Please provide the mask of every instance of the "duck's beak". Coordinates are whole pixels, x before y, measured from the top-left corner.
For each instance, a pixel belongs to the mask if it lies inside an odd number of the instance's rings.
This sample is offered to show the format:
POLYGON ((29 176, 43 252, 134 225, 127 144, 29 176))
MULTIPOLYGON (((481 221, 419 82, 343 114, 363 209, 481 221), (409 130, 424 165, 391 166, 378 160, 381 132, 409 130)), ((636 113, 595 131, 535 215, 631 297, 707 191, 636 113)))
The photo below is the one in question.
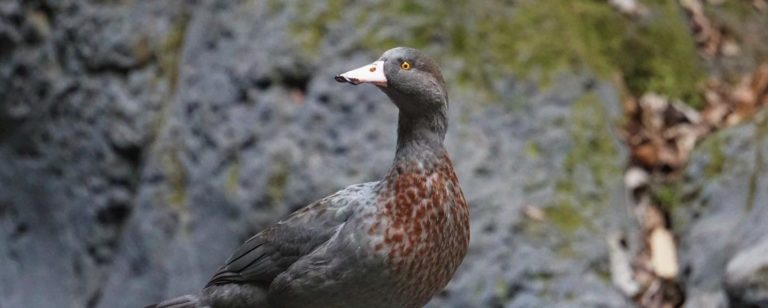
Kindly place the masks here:
POLYGON ((380 60, 372 63, 336 76, 335 75, 335 80, 339 82, 347 82, 356 85, 363 83, 370 83, 382 87, 387 87, 387 80, 383 68, 384 62, 380 60))

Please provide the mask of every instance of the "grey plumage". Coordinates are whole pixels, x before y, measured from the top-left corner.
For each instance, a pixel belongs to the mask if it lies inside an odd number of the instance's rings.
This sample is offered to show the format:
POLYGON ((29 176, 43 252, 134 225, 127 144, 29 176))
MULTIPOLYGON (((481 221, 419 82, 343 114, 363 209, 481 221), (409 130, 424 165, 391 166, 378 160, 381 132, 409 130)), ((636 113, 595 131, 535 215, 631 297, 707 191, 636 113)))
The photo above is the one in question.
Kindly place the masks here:
POLYGON ((157 304, 147 306, 144 308, 194 308, 201 307, 199 301, 199 297, 192 295, 185 295, 175 298, 171 299, 161 302, 157 304))

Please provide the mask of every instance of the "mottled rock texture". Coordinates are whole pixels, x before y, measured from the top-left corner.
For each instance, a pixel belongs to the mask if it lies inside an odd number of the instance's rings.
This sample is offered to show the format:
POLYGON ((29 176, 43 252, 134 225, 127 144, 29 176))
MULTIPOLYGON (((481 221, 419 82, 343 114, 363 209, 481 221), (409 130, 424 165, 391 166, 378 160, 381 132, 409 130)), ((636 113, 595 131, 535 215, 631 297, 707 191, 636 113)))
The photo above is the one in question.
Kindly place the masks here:
POLYGON ((759 307, 768 305, 768 196, 768 166, 766 162, 768 151, 768 114, 762 112, 756 116, 754 122, 722 131, 710 137, 694 154, 685 174, 686 183, 681 190, 687 201, 673 210, 673 219, 676 231, 680 236, 680 260, 689 298, 688 307, 700 307, 704 305, 726 306, 728 302, 737 307, 759 307))
MULTIPOLYGON (((479 46, 458 44, 483 42, 471 32, 484 30, 476 19, 463 28, 463 21, 417 14, 425 8, 400 0, 387 5, 372 1, 347 9, 345 1, 53 1, 3 1, 0 5, 0 242, 0 307, 139 307, 169 297, 197 291, 237 246, 259 230, 296 209, 348 185, 382 178, 394 154, 396 110, 376 88, 337 85, 333 75, 367 63, 394 45, 415 44, 438 59, 448 80, 451 100, 447 145, 471 209, 472 237, 469 254, 449 287, 431 302, 429 307, 622 307, 630 304, 610 282, 607 236, 618 229, 637 239, 621 179, 627 154, 612 129, 622 115, 618 88, 587 70, 561 70, 539 82, 500 72, 479 46), (533 208, 544 213, 542 222, 522 213, 533 208), (458 27, 455 37, 440 36, 458 27)), ((700 177, 702 211, 680 229, 692 294, 719 292, 727 266, 729 286, 753 285, 742 264, 730 265, 762 238, 756 213, 766 212, 765 169, 753 168, 765 154, 752 138, 752 125, 726 131, 728 156, 736 159, 711 182, 700 177), (737 235, 710 241, 706 234, 719 226, 737 235), (719 213, 730 217, 731 227, 705 220, 719 213), (763 172, 753 177, 737 172, 735 167, 763 172), (733 253, 704 255, 726 246, 734 248, 733 253)), ((759 292, 727 291, 720 300, 752 301, 765 294, 765 282, 759 292)), ((461 11, 461 7, 441 6, 438 17, 461 11)))

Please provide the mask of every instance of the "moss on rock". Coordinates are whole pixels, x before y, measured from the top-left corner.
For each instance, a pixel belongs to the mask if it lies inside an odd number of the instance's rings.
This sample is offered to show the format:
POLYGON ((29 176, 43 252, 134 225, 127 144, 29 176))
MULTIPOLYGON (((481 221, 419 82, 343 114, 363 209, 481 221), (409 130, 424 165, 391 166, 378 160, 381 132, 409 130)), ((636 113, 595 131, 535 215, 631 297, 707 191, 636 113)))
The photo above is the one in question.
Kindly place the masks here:
POLYGON ((587 217, 598 214, 609 207, 611 200, 611 179, 621 178, 623 161, 611 132, 609 117, 598 97, 590 92, 574 102, 571 108, 570 126, 572 145, 563 162, 563 173, 557 181, 555 187, 555 199, 552 205, 545 209, 548 219, 563 232, 569 235, 581 227, 589 229, 594 228, 587 217))
POLYGON ((566 0, 535 1, 522 0, 518 5, 512 17, 486 21, 492 24, 489 28, 499 29, 498 34, 492 36, 489 42, 494 57, 515 71, 528 75, 532 74, 547 79, 555 72, 566 69, 577 70, 587 69, 606 79, 617 73, 630 93, 637 96, 647 92, 663 93, 668 96, 680 99, 695 106, 700 105, 699 87, 706 75, 702 64, 697 55, 696 46, 682 11, 676 3, 671 1, 659 1, 649 4, 653 13, 649 17, 637 20, 622 16, 603 1, 585 0, 570 1, 566 0))
POLYGON ((624 16, 604 1, 592 0, 523 0, 510 3, 501 2, 473 3, 458 1, 449 3, 402 0, 361 3, 350 14, 343 11, 345 0, 333 0, 322 6, 309 9, 310 5, 299 5, 299 15, 293 31, 299 41, 311 50, 315 50, 333 23, 343 23, 344 28, 352 27, 369 31, 358 39, 361 47, 378 52, 382 49, 398 45, 407 45, 419 48, 439 46, 446 56, 458 59, 461 66, 452 77, 461 83, 469 83, 476 88, 484 88, 497 77, 517 74, 547 82, 553 75, 563 70, 588 71, 607 79, 618 74, 624 88, 637 97, 647 92, 662 93, 670 97, 680 99, 694 106, 701 106, 700 86, 706 76, 705 67, 697 55, 696 46, 684 13, 676 1, 651 1, 648 5, 652 13, 647 17, 636 19, 624 16))

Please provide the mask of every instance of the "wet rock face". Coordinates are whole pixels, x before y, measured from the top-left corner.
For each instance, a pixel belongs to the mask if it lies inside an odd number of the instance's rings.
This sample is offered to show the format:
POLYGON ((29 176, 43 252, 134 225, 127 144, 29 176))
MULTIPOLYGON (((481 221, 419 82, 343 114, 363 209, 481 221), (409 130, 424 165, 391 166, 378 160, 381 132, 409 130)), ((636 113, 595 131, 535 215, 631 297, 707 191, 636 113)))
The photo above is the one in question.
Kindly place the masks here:
POLYGON ((334 56, 337 62, 313 69, 287 37, 289 15, 265 16, 263 4, 231 7, 226 2, 203 5, 186 2, 143 3, 31 2, 3 2, 0 6, 0 61, 0 236, 5 244, 0 250, 0 307, 140 307, 164 297, 195 291, 240 242, 285 214, 343 186, 377 178, 385 172, 389 162, 394 145, 392 134, 397 114, 374 88, 343 92, 330 76, 370 58, 361 54, 350 64, 347 57, 334 56), (248 14, 237 13, 245 7, 248 14))
POLYGON ((688 290, 689 304, 692 308, 698 303, 706 303, 724 305, 728 302, 735 305, 764 307, 768 300, 766 284, 766 251, 766 236, 768 228, 765 222, 768 217, 768 170, 765 166, 765 155, 768 151, 768 128, 765 113, 757 115, 755 122, 722 131, 712 136, 697 149, 690 162, 685 176, 688 180, 683 192, 692 200, 686 205, 675 209, 673 219, 681 239, 680 260, 688 290))
MULTIPOLYGON (((2 55, 2 128, 0 150, 0 235, 7 244, 0 247, 0 307, 49 307, 63 305, 87 307, 137 307, 171 296, 196 292, 239 243, 289 212, 350 184, 379 179, 386 172, 394 153, 396 110, 376 88, 338 85, 332 78, 337 72, 369 62, 382 50, 361 51, 348 43, 355 30, 316 51, 301 50, 291 29, 295 11, 272 11, 266 3, 255 2, 182 5, 178 2, 121 4, 80 2, 5 4, 0 11, 7 16, 0 37, 13 43, 2 55), (27 34, 42 24, 46 32, 27 34)), ((622 305, 624 301, 607 280, 606 249, 601 231, 622 218, 610 215, 612 199, 621 199, 620 183, 609 178, 619 176, 623 158, 608 124, 617 117, 617 95, 609 85, 596 85, 592 77, 571 75, 546 90, 511 80, 501 81, 495 89, 505 101, 519 102, 512 105, 479 98, 477 90, 452 87, 451 126, 447 142, 473 212, 472 249, 456 279, 430 306, 503 305, 521 306, 566 303, 589 305, 622 305), (525 207, 532 207, 548 216, 543 223, 520 214, 525 207), (595 158, 610 163, 596 168, 595 158)), ((444 66, 449 77, 457 59, 447 59, 444 66)))
MULTIPOLYGON (((153 82, 159 76, 155 67, 141 67, 144 55, 127 53, 96 38, 113 35, 112 40, 124 40, 125 44, 135 44, 138 33, 130 30, 109 32, 99 25, 87 26, 93 20, 103 17, 100 9, 75 2, 5 1, 0 6, 0 40, 4 40, 0 53, 0 158, 0 235, 4 244, 0 255, 1 307, 89 306, 98 303, 104 279, 120 248, 122 232, 133 211, 145 150, 153 137, 154 124, 162 103, 161 98, 168 93, 166 88, 153 82), (104 48, 97 53, 80 53, 87 48, 104 48), (101 67, 93 66, 91 61, 101 61, 101 67), (33 289, 43 293, 35 297, 33 289)), ((147 13, 154 8, 139 6, 120 12, 125 14, 110 20, 111 26, 120 27, 131 24, 163 24, 164 19, 147 13)), ((148 36, 145 44, 160 44, 148 36)), ((163 32, 162 26, 153 31, 163 32)))
POLYGON ((731 301, 733 304, 747 306, 751 305, 756 306, 763 306, 768 305, 768 256, 768 240, 764 238, 757 244, 738 252, 728 263, 726 267, 725 280, 725 287, 731 301))
MULTIPOLYGON (((630 216, 622 209, 623 189, 621 182, 609 180, 620 176, 624 156, 618 142, 611 134, 610 123, 617 115, 601 101, 616 102, 617 96, 612 88, 602 85, 593 88, 589 79, 569 75, 551 89, 533 95, 527 87, 510 83, 505 94, 511 98, 526 95, 527 104, 516 111, 492 106, 482 112, 458 111, 470 115, 469 123, 454 125, 447 141, 471 207, 471 239, 469 255, 448 288, 430 303, 429 307, 461 307, 474 306, 491 307, 574 306, 624 306, 628 304, 610 282, 607 236, 613 231, 623 229, 630 216)), ((460 97, 459 101, 468 102, 472 97, 460 97)))
MULTIPOLYGON (((372 26, 342 27, 362 20, 378 26, 382 21, 366 17, 366 7, 332 11, 339 22, 319 27, 296 16, 320 16, 325 2, 265 1, 7 1, 0 4, 0 242, 0 307, 140 307, 167 297, 196 292, 239 243, 288 213, 350 184, 376 180, 384 175, 394 154, 396 111, 377 88, 340 85, 331 78, 338 73, 369 62, 390 46, 372 46, 361 33, 372 26)), ((635 239, 621 180, 626 154, 612 130, 621 113, 617 89, 587 73, 558 75, 545 86, 506 77, 472 86, 459 82, 463 58, 445 53, 439 39, 422 49, 438 57, 451 87, 450 124, 446 144, 471 207, 471 241, 469 254, 451 283, 428 307, 626 306, 629 302, 611 285, 607 237, 620 229, 628 239, 635 239)), ((739 158, 711 183, 699 175, 710 172, 706 149, 691 167, 691 178, 700 179, 697 212, 680 211, 688 223, 680 230, 682 241, 690 243, 683 257, 690 266, 687 278, 706 304, 731 299, 748 303, 761 303, 760 261, 740 262, 739 255, 752 256, 762 233, 755 215, 727 210, 727 202, 752 203, 751 213, 763 213, 767 190, 758 173, 754 191, 739 171, 760 170, 749 126, 727 132, 727 154, 739 158), (736 234, 727 246, 726 237, 703 241, 718 233, 721 225, 702 219, 723 214, 736 234), (727 293, 718 288, 726 275, 727 293)), ((387 23, 379 34, 403 32, 404 25, 387 23)))

